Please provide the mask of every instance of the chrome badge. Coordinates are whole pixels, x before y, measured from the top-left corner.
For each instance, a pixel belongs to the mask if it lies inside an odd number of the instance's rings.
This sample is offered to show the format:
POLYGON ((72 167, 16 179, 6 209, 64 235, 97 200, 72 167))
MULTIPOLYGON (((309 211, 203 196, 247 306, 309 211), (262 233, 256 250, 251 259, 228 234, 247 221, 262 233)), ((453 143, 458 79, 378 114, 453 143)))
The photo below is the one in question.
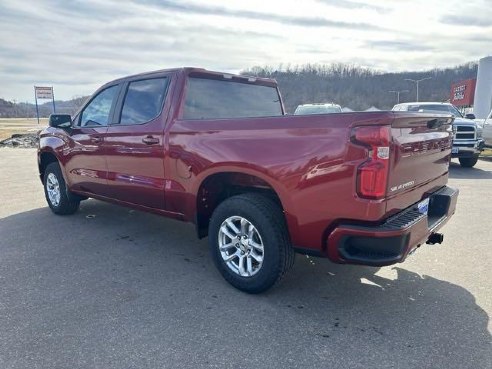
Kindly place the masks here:
POLYGON ((390 190, 392 192, 398 191, 404 189, 411 187, 415 184, 415 181, 411 181, 391 187, 390 190))

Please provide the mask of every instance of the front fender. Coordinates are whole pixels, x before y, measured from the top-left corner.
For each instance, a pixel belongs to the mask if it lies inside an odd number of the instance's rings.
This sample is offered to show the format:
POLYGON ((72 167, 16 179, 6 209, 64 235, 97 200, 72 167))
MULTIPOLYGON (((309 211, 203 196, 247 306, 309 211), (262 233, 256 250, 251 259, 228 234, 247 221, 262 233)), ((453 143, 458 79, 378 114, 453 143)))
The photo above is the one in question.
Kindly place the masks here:
POLYGON ((46 130, 40 133, 39 141, 38 154, 38 168, 40 176, 41 181, 43 182, 43 175, 44 175, 42 159, 44 154, 48 154, 56 159, 60 165, 61 171, 63 176, 66 183, 69 183, 65 171, 62 159, 63 155, 62 155, 65 142, 62 138, 55 135, 51 132, 46 130))

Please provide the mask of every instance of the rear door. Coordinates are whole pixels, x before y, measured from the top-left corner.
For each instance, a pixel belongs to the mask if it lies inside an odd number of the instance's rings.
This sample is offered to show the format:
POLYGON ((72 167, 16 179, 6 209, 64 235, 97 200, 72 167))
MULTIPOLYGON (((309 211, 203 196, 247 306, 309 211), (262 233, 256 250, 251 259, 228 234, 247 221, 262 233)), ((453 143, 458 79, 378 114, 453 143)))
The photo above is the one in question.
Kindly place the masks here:
POLYGON ((452 143, 452 130, 451 125, 453 120, 452 116, 426 114, 395 112, 391 129, 392 133, 392 158, 389 170, 388 186, 387 195, 389 212, 400 210, 424 198, 431 192, 445 185, 447 181, 452 143))
POLYGON ((65 154, 67 159, 66 172, 72 189, 101 195, 104 195, 107 189, 107 171, 105 155, 103 147, 104 137, 108 128, 108 124, 112 119, 120 87, 121 86, 117 84, 105 88, 96 94, 83 109, 74 119, 74 123, 71 129, 69 147, 65 154))
POLYGON ((161 74, 155 76, 129 80, 124 83, 117 105, 114 120, 109 126, 105 136, 104 147, 108 171, 108 182, 111 188, 109 197, 122 201, 158 209, 165 209, 164 189, 165 185, 164 168, 164 128, 166 115, 163 110, 170 81, 170 76, 161 74))

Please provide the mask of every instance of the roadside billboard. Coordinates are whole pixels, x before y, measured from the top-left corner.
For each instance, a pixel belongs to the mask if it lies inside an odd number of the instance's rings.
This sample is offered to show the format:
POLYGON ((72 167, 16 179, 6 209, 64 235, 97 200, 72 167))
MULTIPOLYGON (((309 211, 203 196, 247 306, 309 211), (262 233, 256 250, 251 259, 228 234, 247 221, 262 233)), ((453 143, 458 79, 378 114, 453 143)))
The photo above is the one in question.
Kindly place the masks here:
POLYGON ((36 110, 37 120, 39 125, 39 116, 38 99, 48 99, 52 100, 53 108, 53 113, 55 114, 56 112, 54 96, 53 88, 52 86, 46 87, 38 86, 34 86, 35 96, 36 110))
POLYGON ((458 107, 469 106, 473 105, 474 101, 475 90, 476 84, 476 79, 470 79, 462 81, 455 83, 451 86, 450 99, 450 103, 458 107))
POLYGON ((36 98, 39 99, 53 99, 53 87, 46 87, 34 86, 35 90, 36 98))

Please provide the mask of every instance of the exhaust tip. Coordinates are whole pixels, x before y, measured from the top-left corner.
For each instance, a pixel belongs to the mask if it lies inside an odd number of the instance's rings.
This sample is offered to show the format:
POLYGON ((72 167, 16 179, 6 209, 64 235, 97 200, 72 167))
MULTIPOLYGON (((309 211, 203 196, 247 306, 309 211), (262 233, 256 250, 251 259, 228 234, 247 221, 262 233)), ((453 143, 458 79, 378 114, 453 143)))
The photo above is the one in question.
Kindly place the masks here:
POLYGON ((440 244, 443 242, 444 236, 443 234, 439 233, 432 233, 426 242, 426 244, 432 244, 430 245, 436 244, 440 244))

